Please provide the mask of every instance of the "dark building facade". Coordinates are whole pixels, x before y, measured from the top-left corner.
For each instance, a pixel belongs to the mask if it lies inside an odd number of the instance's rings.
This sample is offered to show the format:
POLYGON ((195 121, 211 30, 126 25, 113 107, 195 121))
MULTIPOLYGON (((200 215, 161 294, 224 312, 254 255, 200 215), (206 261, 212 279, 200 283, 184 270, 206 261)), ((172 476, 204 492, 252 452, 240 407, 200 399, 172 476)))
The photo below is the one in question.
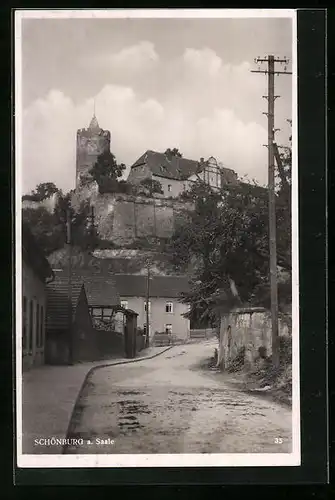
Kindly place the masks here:
POLYGON ((65 276, 57 277, 47 288, 47 310, 46 333, 46 363, 51 364, 68 364, 75 363, 79 361, 94 361, 98 356, 96 345, 96 338, 89 309, 85 287, 81 279, 71 279, 71 301, 69 297, 69 285, 68 280, 65 276))
POLYGON ((111 135, 109 131, 101 129, 94 114, 88 128, 82 128, 77 131, 76 162, 76 188, 88 181, 90 178, 89 172, 95 163, 99 155, 110 150, 111 135))
POLYGON ((50 266, 42 251, 41 251, 27 225, 23 224, 22 231, 22 341, 21 345, 22 349, 22 368, 24 371, 33 367, 44 364, 45 358, 45 328, 46 306, 46 283, 53 279, 54 275, 50 266))

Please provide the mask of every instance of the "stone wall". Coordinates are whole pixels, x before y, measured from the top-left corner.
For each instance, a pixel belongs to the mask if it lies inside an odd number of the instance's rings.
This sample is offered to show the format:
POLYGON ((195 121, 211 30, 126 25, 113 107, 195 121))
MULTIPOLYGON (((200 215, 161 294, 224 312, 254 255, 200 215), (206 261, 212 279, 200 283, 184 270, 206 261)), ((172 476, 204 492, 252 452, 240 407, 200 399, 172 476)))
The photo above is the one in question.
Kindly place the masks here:
MULTIPOLYGON (((237 309, 227 314, 223 314, 221 318, 220 331, 219 357, 218 361, 223 369, 229 369, 234 362, 241 354, 244 350, 244 362, 246 366, 252 367, 259 355, 259 347, 265 348, 267 357, 272 354, 271 323, 270 312, 262 308, 245 308, 243 309, 237 309)), ((285 317, 279 318, 279 336, 291 337, 291 328, 290 315, 286 315, 285 317)))
POLYGON ((22 200, 22 209, 30 208, 35 209, 42 207, 49 211, 51 213, 52 213, 55 207, 59 197, 59 193, 55 193, 48 198, 47 198, 41 201, 26 200, 22 200))
POLYGON ((72 196, 72 204, 75 209, 78 209, 82 201, 87 200, 95 207, 95 213, 97 228, 99 235, 102 240, 109 240, 120 246, 128 244, 138 238, 147 237, 153 237, 166 238, 171 237, 175 229, 185 217, 184 210, 192 210, 192 204, 188 203, 183 203, 177 200, 157 198, 149 198, 138 196, 133 196, 122 194, 99 194, 96 184, 92 184, 74 192, 72 196))

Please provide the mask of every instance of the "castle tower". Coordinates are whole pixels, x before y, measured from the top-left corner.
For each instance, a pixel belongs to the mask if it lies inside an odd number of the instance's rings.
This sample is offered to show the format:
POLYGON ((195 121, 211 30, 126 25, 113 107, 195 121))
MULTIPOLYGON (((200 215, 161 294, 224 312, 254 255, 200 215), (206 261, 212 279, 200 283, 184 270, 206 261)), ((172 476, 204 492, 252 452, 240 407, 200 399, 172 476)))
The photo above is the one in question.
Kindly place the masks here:
POLYGON ((88 128, 86 129, 81 129, 77 130, 76 163, 76 188, 88 181, 91 178, 89 172, 95 163, 99 155, 104 152, 110 151, 110 142, 111 136, 109 131, 101 129, 94 113, 88 128))

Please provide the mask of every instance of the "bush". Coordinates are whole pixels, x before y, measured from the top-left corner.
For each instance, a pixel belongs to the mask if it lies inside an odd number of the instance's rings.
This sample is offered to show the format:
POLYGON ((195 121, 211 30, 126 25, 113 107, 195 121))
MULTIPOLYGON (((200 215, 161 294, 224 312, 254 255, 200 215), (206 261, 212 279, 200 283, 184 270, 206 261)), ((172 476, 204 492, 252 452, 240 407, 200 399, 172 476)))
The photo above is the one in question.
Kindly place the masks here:
POLYGON ((26 201, 41 202, 42 200, 41 196, 36 194, 27 194, 22 196, 22 201, 26 201))
POLYGON ((241 346, 243 347, 240 347, 237 354, 233 360, 232 359, 227 370, 229 373, 241 370, 243 368, 245 361, 245 346, 241 346))
POLYGON ((105 194, 109 193, 113 194, 115 193, 122 194, 126 194, 130 195, 133 194, 134 190, 133 186, 131 184, 124 180, 119 181, 115 179, 105 176, 102 176, 99 181, 99 194, 105 194))
POLYGON ((292 341, 291 337, 281 336, 279 338, 279 344, 280 362, 282 365, 293 362, 292 361, 292 341))

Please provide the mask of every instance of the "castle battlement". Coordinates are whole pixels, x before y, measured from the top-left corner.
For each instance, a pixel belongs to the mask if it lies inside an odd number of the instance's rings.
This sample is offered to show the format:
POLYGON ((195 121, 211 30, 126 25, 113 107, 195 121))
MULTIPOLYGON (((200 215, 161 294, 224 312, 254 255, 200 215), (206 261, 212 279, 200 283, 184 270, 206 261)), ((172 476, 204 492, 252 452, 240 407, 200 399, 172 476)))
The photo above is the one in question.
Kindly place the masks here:
POLYGON ((101 129, 95 116, 94 114, 88 128, 82 128, 77 130, 77 140, 76 163, 76 187, 79 187, 81 184, 86 182, 90 177, 90 171, 97 159, 99 155, 106 151, 110 151, 110 144, 111 136, 110 131, 101 129))
POLYGON ((96 136, 101 136, 110 137, 110 131, 101 129, 95 130, 97 129, 86 128, 82 128, 77 130, 77 136, 81 136, 81 137, 85 136, 89 137, 96 136))

